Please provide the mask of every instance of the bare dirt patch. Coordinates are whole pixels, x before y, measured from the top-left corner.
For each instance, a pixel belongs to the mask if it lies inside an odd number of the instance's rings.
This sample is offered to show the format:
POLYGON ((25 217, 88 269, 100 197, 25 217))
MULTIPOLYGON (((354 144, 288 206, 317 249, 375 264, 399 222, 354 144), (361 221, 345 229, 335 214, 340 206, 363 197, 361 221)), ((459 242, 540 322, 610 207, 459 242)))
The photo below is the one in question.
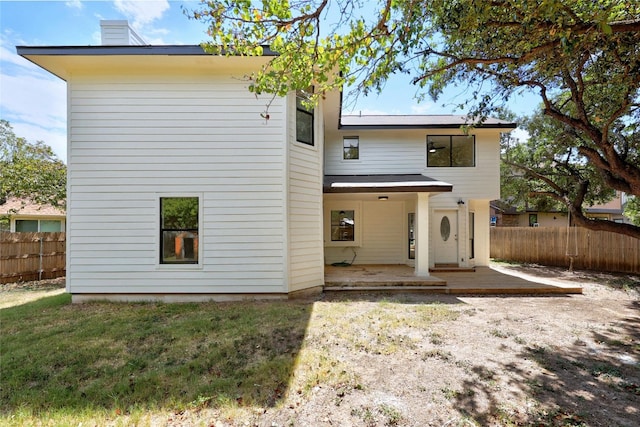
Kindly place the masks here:
POLYGON ((306 396, 298 390, 295 377, 289 394, 280 407, 267 409, 264 413, 250 419, 232 420, 229 424, 269 425, 436 426, 503 426, 508 425, 563 426, 574 425, 597 426, 640 426, 640 305, 639 301, 640 277, 581 271, 570 273, 566 269, 502 264, 498 267, 520 274, 563 282, 579 282, 583 287, 583 295, 548 297, 524 296, 458 297, 413 295, 387 296, 368 295, 337 297, 317 302, 304 345, 325 351, 340 362, 339 368, 351 379, 335 386, 317 385, 306 396), (453 313, 425 327, 414 327, 411 322, 385 323, 384 318, 401 318, 403 314, 432 303, 441 304, 453 313), (330 323, 331 303, 348 303, 340 322, 330 323))

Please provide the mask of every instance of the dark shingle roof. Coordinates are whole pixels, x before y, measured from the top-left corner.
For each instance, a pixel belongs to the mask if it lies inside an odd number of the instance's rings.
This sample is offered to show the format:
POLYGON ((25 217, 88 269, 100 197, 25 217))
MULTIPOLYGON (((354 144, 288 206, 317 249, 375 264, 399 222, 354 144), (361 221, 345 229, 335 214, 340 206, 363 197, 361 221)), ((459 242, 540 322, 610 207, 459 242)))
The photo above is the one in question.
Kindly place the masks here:
MULTIPOLYGON (((427 128, 459 128, 465 125, 473 125, 474 123, 464 115, 344 115, 341 119, 341 129, 379 129, 412 128, 420 129, 427 128)), ((478 128, 495 128, 514 129, 518 124, 503 120, 492 118, 487 118, 481 123, 474 126, 478 128)))

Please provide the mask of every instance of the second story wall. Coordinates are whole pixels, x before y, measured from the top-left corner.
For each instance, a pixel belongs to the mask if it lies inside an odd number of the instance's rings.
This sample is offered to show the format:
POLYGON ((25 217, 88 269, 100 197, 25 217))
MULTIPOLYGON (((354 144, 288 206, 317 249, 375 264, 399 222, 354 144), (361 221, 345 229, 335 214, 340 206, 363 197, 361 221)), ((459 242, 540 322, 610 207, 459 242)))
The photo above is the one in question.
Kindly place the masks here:
POLYGON ((284 204, 286 159, 285 101, 277 97, 271 105, 271 119, 267 121, 260 116, 270 98, 258 99, 247 90, 247 83, 228 73, 215 74, 215 70, 174 73, 158 71, 135 75, 126 71, 98 75, 75 76, 69 80, 69 252, 68 279, 74 293, 117 292, 123 293, 174 292, 189 293, 286 292, 286 208, 284 204), (199 265, 159 265, 159 201, 160 197, 198 197, 201 216, 199 235, 199 265))
POLYGON ((323 141, 324 137, 322 122, 322 102, 313 110, 314 124, 312 144, 304 143, 297 141, 296 133, 296 97, 292 92, 288 97, 287 142, 288 162, 287 199, 288 217, 287 221, 289 238, 288 242, 289 280, 289 291, 296 291, 311 287, 323 285, 324 263, 322 241, 322 183, 323 179, 322 166, 323 141))
POLYGON ((477 129, 470 132, 475 138, 475 167, 427 167, 427 135, 465 135, 460 129, 392 129, 390 130, 336 130, 328 131, 325 143, 325 175, 377 174, 399 174, 418 173, 453 184, 453 194, 457 197, 479 199, 490 199, 499 197, 499 172, 500 168, 499 149, 499 141, 500 129, 477 129), (358 159, 345 160, 343 154, 343 141, 344 137, 357 137, 359 142, 358 159))

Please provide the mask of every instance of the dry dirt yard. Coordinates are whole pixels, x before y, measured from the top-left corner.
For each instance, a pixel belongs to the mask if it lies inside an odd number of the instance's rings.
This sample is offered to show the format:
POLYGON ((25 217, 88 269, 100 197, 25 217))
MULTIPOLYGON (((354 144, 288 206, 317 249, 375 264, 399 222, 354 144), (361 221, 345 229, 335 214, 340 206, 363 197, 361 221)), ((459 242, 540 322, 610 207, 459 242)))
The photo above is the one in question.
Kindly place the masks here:
MULTIPOLYGON (((583 295, 543 297, 539 296, 456 296, 434 295, 326 295, 315 302, 301 353, 329 360, 332 370, 323 373, 311 366, 294 375, 283 397, 271 408, 239 408, 233 411, 206 408, 154 417, 149 424, 179 426, 203 425, 208 426, 640 426, 640 277, 586 272, 568 273, 566 269, 502 264, 499 268, 551 280, 579 282, 583 287, 583 295), (304 388, 312 376, 318 376, 316 386, 304 388)), ((305 360, 299 360, 298 367, 305 366, 305 360)))

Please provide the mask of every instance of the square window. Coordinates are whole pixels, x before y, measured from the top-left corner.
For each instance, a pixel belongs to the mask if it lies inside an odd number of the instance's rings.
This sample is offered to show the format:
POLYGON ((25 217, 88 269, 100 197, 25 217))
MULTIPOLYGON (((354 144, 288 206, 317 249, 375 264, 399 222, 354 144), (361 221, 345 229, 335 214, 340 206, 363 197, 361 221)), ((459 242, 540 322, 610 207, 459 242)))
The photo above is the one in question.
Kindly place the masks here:
POLYGON ((40 223, 40 231, 43 232, 58 232, 62 231, 61 222, 62 221, 56 220, 41 220, 40 223))
POLYGON ((343 137, 343 160, 355 160, 359 159, 359 137, 343 137))
POLYGON ((331 241, 355 241, 355 212, 352 210, 331 210, 331 241))
POLYGON ((162 197, 160 200, 160 264, 198 264, 199 242, 199 197, 162 197))

